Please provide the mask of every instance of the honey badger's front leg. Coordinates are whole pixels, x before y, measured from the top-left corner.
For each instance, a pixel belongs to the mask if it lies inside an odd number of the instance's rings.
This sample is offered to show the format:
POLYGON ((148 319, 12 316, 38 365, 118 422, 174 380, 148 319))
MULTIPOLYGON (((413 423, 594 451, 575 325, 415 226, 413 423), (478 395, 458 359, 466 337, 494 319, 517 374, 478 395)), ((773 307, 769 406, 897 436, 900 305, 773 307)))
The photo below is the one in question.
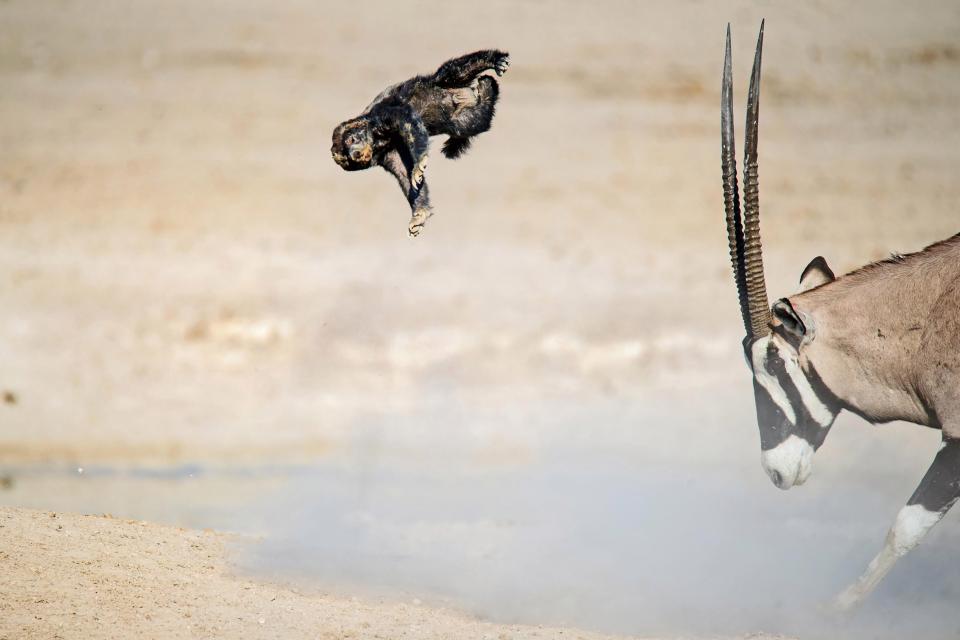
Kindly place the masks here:
POLYGON ((418 235, 425 222, 432 214, 430 209, 427 188, 425 181, 425 170, 427 165, 429 142, 429 133, 422 120, 408 104, 393 104, 375 109, 370 114, 371 120, 376 123, 377 137, 390 139, 391 148, 384 155, 380 162, 398 181, 411 206, 412 216, 408 231, 411 237, 418 235))
POLYGON ((482 50, 452 59, 444 63, 431 78, 438 87, 448 88, 463 87, 469 85, 479 75, 488 70, 494 70, 498 76, 502 76, 507 70, 509 66, 509 54, 498 50, 482 50))
POLYGON ((424 185, 424 175, 428 160, 429 134, 424 124, 420 118, 412 115, 402 120, 398 127, 398 134, 402 142, 401 149, 401 155, 409 155, 411 164, 410 173, 410 182, 412 190, 420 190, 424 185))
POLYGON ((399 185, 407 198, 411 208, 411 217, 408 227, 408 234, 412 237, 418 236, 426 221, 433 213, 429 201, 429 189, 424 180, 418 188, 413 188, 410 177, 409 162, 404 160, 399 150, 391 150, 383 158, 380 164, 397 179, 399 185))
POLYGON ((417 191, 424 182, 424 174, 427 164, 429 144, 429 133, 421 118, 408 104, 395 104, 375 109, 370 116, 375 122, 378 136, 389 138, 400 153, 407 166, 410 187, 417 191))

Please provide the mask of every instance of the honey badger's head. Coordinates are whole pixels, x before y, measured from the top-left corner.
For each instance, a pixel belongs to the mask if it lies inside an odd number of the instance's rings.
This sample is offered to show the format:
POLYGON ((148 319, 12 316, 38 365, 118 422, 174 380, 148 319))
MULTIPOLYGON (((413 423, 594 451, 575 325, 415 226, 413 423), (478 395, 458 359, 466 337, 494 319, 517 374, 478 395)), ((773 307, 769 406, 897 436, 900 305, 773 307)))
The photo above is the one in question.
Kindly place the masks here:
POLYGON ((343 122, 333 131, 331 153, 335 162, 345 170, 351 171, 369 168, 373 164, 374 142, 374 135, 369 122, 363 118, 357 118, 343 122))

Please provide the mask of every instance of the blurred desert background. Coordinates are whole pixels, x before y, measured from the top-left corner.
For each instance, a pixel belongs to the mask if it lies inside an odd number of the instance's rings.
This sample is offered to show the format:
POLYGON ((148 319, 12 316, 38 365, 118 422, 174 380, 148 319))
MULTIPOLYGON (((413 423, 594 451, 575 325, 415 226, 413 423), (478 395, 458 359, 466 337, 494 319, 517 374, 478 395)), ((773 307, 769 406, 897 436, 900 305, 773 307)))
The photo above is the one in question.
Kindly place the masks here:
POLYGON ((757 29, 766 17, 760 128, 760 198, 768 285, 772 298, 790 294, 808 260, 821 253, 838 273, 960 232, 960 4, 953 2, 579 2, 387 3, 1 0, 0 25, 0 507, 0 638, 107 637, 137 629, 147 637, 576 637, 574 631, 667 637, 736 636, 760 631, 802 637, 955 637, 960 630, 960 519, 952 512, 917 551, 901 562, 862 612, 837 620, 819 608, 866 565, 940 444, 937 433, 907 425, 872 426, 843 415, 818 455, 809 484, 784 494, 763 476, 724 228, 719 163, 719 91, 725 26, 732 23, 738 136, 757 29), (436 213, 416 240, 406 236, 407 206, 393 179, 381 170, 345 173, 329 158, 330 132, 388 86, 471 50, 496 47, 512 54, 494 124, 459 161, 442 158, 437 137, 427 176, 436 213), (247 585, 189 590, 207 609, 168 600, 158 566, 123 563, 164 541, 183 546, 169 562, 247 585), (292 623, 275 597, 312 615, 292 623), (67 536, 41 510, 68 517, 67 536), (152 599, 137 599, 137 589, 155 581, 152 599), (113 515, 93 522, 61 513, 113 515))

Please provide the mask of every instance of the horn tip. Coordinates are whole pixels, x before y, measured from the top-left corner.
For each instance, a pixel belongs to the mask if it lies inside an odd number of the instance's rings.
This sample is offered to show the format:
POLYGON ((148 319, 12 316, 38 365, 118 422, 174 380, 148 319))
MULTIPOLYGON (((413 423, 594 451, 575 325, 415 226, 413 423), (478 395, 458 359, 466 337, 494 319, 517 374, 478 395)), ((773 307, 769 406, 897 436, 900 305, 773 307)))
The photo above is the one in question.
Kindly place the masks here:
POLYGON ((764 33, 764 24, 765 20, 762 20, 756 47, 754 63, 754 74, 758 74, 762 52, 764 33))

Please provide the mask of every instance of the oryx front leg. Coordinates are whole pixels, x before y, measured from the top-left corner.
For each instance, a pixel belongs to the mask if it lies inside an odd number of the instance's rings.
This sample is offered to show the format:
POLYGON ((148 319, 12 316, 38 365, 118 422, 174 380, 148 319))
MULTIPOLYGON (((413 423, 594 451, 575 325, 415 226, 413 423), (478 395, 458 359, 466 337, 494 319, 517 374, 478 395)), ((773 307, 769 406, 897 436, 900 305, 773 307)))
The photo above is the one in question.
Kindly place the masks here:
POLYGON ((944 438, 942 446, 920 484, 906 505, 898 514, 887 536, 884 547, 871 562, 865 572, 856 583, 847 588, 837 597, 835 604, 838 609, 847 610, 859 605, 876 587, 900 557, 904 556, 918 544, 932 527, 938 522, 960 496, 960 440, 944 438))

